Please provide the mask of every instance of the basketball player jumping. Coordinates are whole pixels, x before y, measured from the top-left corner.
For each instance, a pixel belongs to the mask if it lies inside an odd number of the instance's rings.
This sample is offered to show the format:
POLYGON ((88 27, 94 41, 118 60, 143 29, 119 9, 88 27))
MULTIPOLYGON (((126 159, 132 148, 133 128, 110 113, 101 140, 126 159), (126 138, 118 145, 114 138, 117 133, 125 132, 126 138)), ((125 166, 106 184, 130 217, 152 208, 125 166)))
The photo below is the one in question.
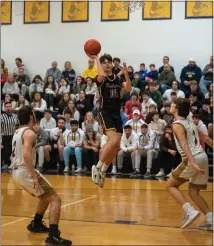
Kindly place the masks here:
POLYGON ((60 219, 61 200, 60 198, 54 189, 50 184, 34 167, 36 154, 35 150, 36 140, 36 134, 32 130, 33 126, 36 122, 35 116, 33 110, 30 106, 23 106, 18 112, 18 117, 20 125, 20 129, 17 129, 13 137, 12 143, 13 147, 12 156, 12 162, 11 166, 12 172, 12 176, 15 182, 20 185, 30 194, 39 198, 39 203, 38 203, 35 216, 32 222, 28 225, 27 229, 32 232, 37 233, 45 233, 49 232, 49 234, 45 241, 46 245, 50 246, 53 245, 60 245, 69 246, 73 243, 60 237, 60 233, 58 229, 59 217, 60 219), (48 228, 44 225, 42 220, 45 212, 50 204, 49 215, 49 220, 50 228, 48 228))
POLYGON ((190 197, 206 217, 206 222, 204 225, 200 225, 198 229, 205 230, 212 230, 213 226, 212 217, 212 213, 207 203, 200 194, 200 190, 206 189, 208 181, 208 158, 206 154, 200 145, 200 139, 204 141, 211 147, 213 147, 213 141, 207 136, 200 132, 194 124, 192 120, 188 120, 187 116, 189 115, 190 109, 190 105, 188 100, 180 98, 176 100, 176 103, 171 105, 171 113, 175 116, 175 121, 173 124, 173 131, 177 148, 182 158, 182 162, 173 172, 167 183, 167 189, 175 200, 180 204, 185 211, 186 215, 184 223, 180 228, 184 228, 188 225, 199 215, 199 211, 195 210, 187 201, 182 192, 180 191, 179 186, 188 181, 189 181, 189 186, 188 191, 190 197))
POLYGON ((103 188, 104 184, 105 174, 109 166, 112 161, 116 156, 120 148, 120 143, 121 135, 123 131, 122 126, 122 122, 120 114, 121 103, 120 102, 120 97, 121 87, 123 87, 127 92, 131 92, 132 89, 131 82, 128 75, 128 71, 125 62, 123 65, 122 71, 125 79, 119 76, 112 73, 112 57, 107 54, 100 57, 88 55, 90 57, 96 60, 98 71, 98 75, 95 80, 97 84, 100 97, 101 97, 101 103, 99 117, 100 122, 104 131, 108 137, 108 141, 103 150, 99 161, 97 165, 92 166, 92 181, 96 184, 103 188))

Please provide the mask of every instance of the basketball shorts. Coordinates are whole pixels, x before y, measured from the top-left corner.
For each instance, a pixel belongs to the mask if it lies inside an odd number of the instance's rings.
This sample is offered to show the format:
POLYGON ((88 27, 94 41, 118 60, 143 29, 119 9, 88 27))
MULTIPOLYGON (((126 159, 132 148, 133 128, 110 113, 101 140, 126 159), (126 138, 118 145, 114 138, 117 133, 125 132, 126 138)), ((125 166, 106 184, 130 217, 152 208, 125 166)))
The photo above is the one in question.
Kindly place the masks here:
POLYGON ((36 170, 35 171, 37 172, 39 184, 39 189, 36 191, 34 188, 33 179, 30 174, 26 167, 22 166, 21 166, 16 169, 13 169, 12 172, 12 176, 15 183, 19 185, 27 192, 36 197, 47 194, 48 195, 56 194, 55 190, 44 176, 36 170))
POLYGON ((103 129, 104 133, 107 131, 111 130, 115 130, 117 132, 122 134, 123 132, 122 124, 123 126, 122 120, 119 112, 102 111, 98 113, 99 121, 103 129))
POLYGON ((178 180, 183 181, 189 181, 190 185, 193 186, 194 186, 200 189, 206 190, 207 186, 209 173, 208 160, 207 154, 204 152, 202 152, 195 156, 194 157, 194 158, 198 167, 204 170, 204 174, 201 174, 197 172, 193 169, 191 164, 187 161, 186 160, 182 160, 182 161, 179 165, 172 173, 172 177, 178 180))

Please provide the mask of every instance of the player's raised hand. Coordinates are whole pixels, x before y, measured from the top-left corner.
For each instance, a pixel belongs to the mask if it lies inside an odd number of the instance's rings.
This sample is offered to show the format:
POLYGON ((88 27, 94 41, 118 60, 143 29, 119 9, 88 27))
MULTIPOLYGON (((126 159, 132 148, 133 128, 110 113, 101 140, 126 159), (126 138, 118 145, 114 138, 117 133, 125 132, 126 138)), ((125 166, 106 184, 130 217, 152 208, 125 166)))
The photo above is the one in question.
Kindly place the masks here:
POLYGON ((87 56, 92 59, 96 60, 98 57, 98 55, 92 55, 87 53, 87 56))
POLYGON ((192 166, 195 171, 201 174, 204 174, 205 172, 203 169, 199 168, 199 166, 197 164, 193 163, 192 166))
POLYGON ((128 75, 128 69, 126 63, 124 61, 123 65, 122 69, 121 67, 122 72, 124 75, 128 75))

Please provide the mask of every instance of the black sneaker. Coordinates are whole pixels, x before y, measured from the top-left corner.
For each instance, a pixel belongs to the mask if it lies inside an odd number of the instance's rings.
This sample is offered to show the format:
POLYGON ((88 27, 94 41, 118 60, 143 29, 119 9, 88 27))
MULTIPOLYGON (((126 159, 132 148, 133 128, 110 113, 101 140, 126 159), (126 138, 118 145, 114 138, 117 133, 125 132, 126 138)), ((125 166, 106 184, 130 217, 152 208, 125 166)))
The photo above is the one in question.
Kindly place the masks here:
POLYGON ((144 174, 144 178, 151 178, 151 173, 149 172, 147 172, 144 174))
POLYGON ((46 246, 70 246, 72 245, 72 241, 64 239, 60 237, 60 233, 59 232, 58 237, 52 237, 48 236, 45 241, 46 246))
POLYGON ((140 172, 139 172, 136 170, 130 174, 130 177, 140 177, 141 176, 140 172))
POLYGON ((30 232, 37 233, 47 233, 49 232, 49 228, 47 227, 43 221, 40 223, 35 223, 35 222, 33 219, 27 227, 27 228, 30 232))

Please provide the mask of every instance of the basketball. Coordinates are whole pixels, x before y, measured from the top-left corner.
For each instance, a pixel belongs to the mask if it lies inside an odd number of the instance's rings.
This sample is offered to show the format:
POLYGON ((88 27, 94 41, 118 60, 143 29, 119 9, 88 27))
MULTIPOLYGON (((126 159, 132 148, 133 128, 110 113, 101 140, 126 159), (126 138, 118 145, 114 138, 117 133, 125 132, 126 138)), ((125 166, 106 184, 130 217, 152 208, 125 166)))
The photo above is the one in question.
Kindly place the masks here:
POLYGON ((84 46, 84 49, 86 53, 86 54, 93 55, 98 55, 100 53, 101 49, 101 45, 98 41, 94 39, 91 39, 87 41, 86 42, 84 46))

